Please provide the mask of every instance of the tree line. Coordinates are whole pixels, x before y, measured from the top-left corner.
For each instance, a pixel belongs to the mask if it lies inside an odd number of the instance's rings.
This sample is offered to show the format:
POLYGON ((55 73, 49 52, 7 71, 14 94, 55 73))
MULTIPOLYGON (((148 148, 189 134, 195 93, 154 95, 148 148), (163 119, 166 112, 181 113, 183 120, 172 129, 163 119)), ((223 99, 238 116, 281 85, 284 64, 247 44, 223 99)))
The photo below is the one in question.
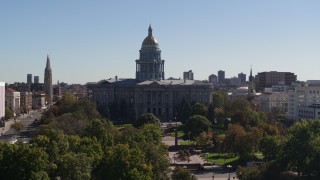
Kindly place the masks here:
POLYGON ((68 94, 55 105, 42 115, 40 127, 34 132, 33 137, 30 144, 24 144, 20 142, 16 144, 0 143, 0 179, 52 179, 56 178, 67 179, 126 179, 130 180, 143 179, 147 180, 156 179, 168 179, 167 175, 169 164, 167 152, 167 147, 161 142, 162 134, 159 122, 156 117, 148 117, 151 115, 143 115, 138 119, 146 123, 142 123, 136 122, 134 126, 115 127, 110 121, 103 119, 96 109, 95 105, 87 100, 77 100, 72 94, 68 94))

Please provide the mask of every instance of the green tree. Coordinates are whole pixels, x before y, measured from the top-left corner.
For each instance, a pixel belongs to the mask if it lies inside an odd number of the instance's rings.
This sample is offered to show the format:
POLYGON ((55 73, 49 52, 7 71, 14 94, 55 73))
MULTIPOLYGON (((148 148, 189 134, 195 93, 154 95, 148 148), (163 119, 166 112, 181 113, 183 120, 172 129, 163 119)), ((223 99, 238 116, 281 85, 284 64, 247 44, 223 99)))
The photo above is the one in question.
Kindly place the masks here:
POLYGON ((92 166, 94 167, 101 161, 103 154, 102 148, 95 137, 92 138, 86 137, 81 138, 77 136, 67 136, 69 145, 69 151, 71 151, 75 153, 82 153, 89 157, 93 160, 92 166))
POLYGON ((108 106, 104 105, 101 105, 97 107, 98 112, 100 113, 102 117, 107 118, 105 119, 110 120, 110 111, 108 106))
POLYGON ((125 144, 119 144, 109 148, 108 152, 100 167, 99 172, 99 176, 104 177, 108 177, 111 179, 121 179, 134 180, 138 179, 145 180, 152 180, 152 166, 146 163, 145 158, 142 152, 137 148, 129 148, 129 146, 125 144))
POLYGON ((145 124, 140 131, 142 136, 144 136, 144 140, 148 142, 152 142, 156 144, 157 144, 161 143, 163 135, 163 133, 160 127, 156 124, 145 124))
POLYGON ((208 110, 206 106, 205 106, 201 103, 197 103, 193 105, 192 108, 192 115, 199 115, 204 116, 206 117, 208 113, 208 110))
POLYGON ((209 104, 208 110, 207 117, 210 122, 214 123, 216 117, 215 112, 215 108, 213 104, 214 103, 210 103, 210 106, 209 104))
POLYGON ((119 134, 118 130, 113 126, 111 122, 103 122, 103 121, 99 119, 96 119, 92 121, 91 122, 86 128, 84 134, 84 136, 93 137, 97 138, 97 139, 100 143, 102 145, 102 149, 105 151, 108 146, 112 146, 114 143, 114 136, 120 136, 117 134, 119 134))
POLYGON ((242 142, 241 143, 241 139, 246 135, 246 133, 244 129, 241 125, 235 124, 229 124, 228 126, 228 130, 227 130, 224 142, 225 148, 227 152, 233 153, 237 153, 239 151, 237 151, 242 142))
POLYGON ((263 137, 261 141, 260 149, 264 156, 264 159, 268 161, 277 160, 285 142, 285 138, 283 136, 277 135, 267 135, 263 137))
POLYGON ((32 172, 31 177, 30 175, 30 180, 50 180, 50 178, 47 173, 48 172, 42 171, 38 171, 36 172, 32 172))
POLYGON ((289 128, 289 132, 288 139, 284 146, 283 150, 281 151, 280 158, 281 166, 286 166, 289 170, 295 168, 299 175, 303 174, 310 176, 315 175, 320 178, 320 166, 319 162, 320 158, 320 120, 303 120, 296 123, 291 127, 289 128))
POLYGON ((58 166, 57 175, 63 179, 78 180, 89 180, 91 176, 91 174, 92 166, 91 166, 93 159, 89 157, 84 153, 77 154, 75 153, 70 152, 62 156, 58 166))
POLYGON ((207 132, 210 128, 212 125, 209 120, 205 117, 200 115, 194 115, 190 117, 183 126, 183 130, 185 134, 188 134, 190 131, 190 137, 192 138, 197 137, 202 131, 207 132))
POLYGON ((177 115, 177 117, 176 117, 178 121, 182 122, 184 124, 187 120, 192 114, 192 108, 190 104, 183 99, 179 108, 177 115))
POLYGON ((18 133, 19 134, 25 127, 22 123, 18 122, 17 122, 13 124, 12 123, 11 128, 15 129, 18 133))
POLYGON ((252 109, 250 104, 249 101, 243 98, 240 98, 233 100, 231 104, 231 110, 235 112, 235 111, 239 110, 237 111, 245 111, 250 110, 252 109))
POLYGON ((145 124, 151 123, 160 126, 160 120, 155 116, 151 113, 143 113, 145 114, 141 114, 135 122, 134 125, 136 127, 140 127, 144 125, 145 124))
POLYGON ((13 115, 12 111, 7 107, 5 109, 5 118, 6 120, 10 119, 13 115))
POLYGON ((211 142, 210 144, 210 137, 207 132, 201 132, 195 139, 195 140, 197 144, 197 145, 202 146, 210 146, 211 142))
POLYGON ((21 143, 16 144, 12 145, 5 143, 0 143, 0 175, 1 179, 29 179, 33 177, 38 172, 45 172, 50 169, 52 164, 48 160, 48 154, 41 149, 33 146, 21 143))
POLYGON ((241 161, 245 162, 254 158, 254 154, 257 150, 258 151, 261 139, 263 134, 263 130, 259 128, 252 128, 250 131, 246 132, 242 126, 237 124, 229 124, 227 133, 225 138, 225 142, 226 150, 233 153, 238 154, 240 157, 240 161, 241 161))
POLYGON ((224 106, 226 97, 228 96, 223 92, 215 92, 213 95, 213 106, 218 108, 222 108, 224 106))
POLYGON ((63 97, 57 104, 59 107, 59 115, 64 114, 62 113, 70 112, 77 101, 77 100, 76 96, 70 93, 68 93, 63 96, 63 97))
POLYGON ((197 178, 192 175, 189 170, 187 170, 182 167, 176 167, 173 171, 172 176, 171 174, 171 179, 174 180, 196 180, 197 178))

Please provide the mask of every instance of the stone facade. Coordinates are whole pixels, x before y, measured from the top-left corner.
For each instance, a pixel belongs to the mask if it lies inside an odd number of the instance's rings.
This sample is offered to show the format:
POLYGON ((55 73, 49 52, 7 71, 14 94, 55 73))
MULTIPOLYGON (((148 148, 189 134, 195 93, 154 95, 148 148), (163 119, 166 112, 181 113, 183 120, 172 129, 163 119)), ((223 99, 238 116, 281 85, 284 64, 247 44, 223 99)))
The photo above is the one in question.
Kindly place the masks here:
POLYGON ((296 86, 294 91, 293 91, 289 93, 288 114, 287 118, 290 120, 309 119, 315 119, 320 118, 320 80, 318 81, 307 81, 307 84, 300 86, 296 86))
POLYGON ((20 92, 16 91, 15 90, 10 88, 6 88, 5 93, 5 106, 9 108, 13 114, 15 116, 20 113, 20 92))
POLYGON ((104 80, 97 83, 88 83, 87 87, 89 91, 89 96, 99 107, 100 105, 107 106, 115 102, 119 105, 122 100, 134 106, 135 111, 137 115, 147 112, 153 113, 162 120, 173 120, 177 113, 177 109, 181 104, 182 100, 189 103, 199 102, 208 105, 212 102, 213 89, 211 83, 204 83, 200 81, 190 80, 173 80, 149 81, 138 82, 134 79, 110 79, 108 80, 104 80))
POLYGON ((271 112, 276 111, 280 112, 287 113, 288 105, 288 101, 289 93, 287 92, 273 92, 271 93, 264 93, 259 96, 258 97, 257 99, 259 102, 261 110, 262 110, 266 112, 271 112))
POLYGON ((152 35, 151 25, 148 30, 148 35, 143 42, 140 52, 140 59, 136 60, 136 79, 123 79, 116 77, 113 79, 102 80, 96 83, 87 83, 88 94, 89 98, 99 106, 109 106, 114 103, 120 104, 123 101, 133 107, 136 115, 148 112, 152 113, 163 121, 174 120, 177 114, 177 111, 183 100, 191 104, 192 103, 199 102, 208 105, 212 102, 213 88, 212 84, 195 80, 181 79, 164 80, 164 60, 161 60, 161 52, 158 44, 152 35))
POLYGON ((46 95, 43 93, 33 93, 32 96, 32 108, 34 109, 38 109, 45 108, 46 104, 46 95))

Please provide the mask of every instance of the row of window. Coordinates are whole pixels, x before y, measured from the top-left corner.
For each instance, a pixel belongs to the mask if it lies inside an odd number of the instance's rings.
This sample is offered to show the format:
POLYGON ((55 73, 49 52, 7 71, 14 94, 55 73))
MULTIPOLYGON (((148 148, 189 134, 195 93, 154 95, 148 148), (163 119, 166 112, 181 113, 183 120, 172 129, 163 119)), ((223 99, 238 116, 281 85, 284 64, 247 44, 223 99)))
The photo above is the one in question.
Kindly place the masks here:
POLYGON ((315 93, 319 94, 319 91, 315 91, 314 89, 314 91, 310 90, 310 94, 314 93, 315 95, 315 93))

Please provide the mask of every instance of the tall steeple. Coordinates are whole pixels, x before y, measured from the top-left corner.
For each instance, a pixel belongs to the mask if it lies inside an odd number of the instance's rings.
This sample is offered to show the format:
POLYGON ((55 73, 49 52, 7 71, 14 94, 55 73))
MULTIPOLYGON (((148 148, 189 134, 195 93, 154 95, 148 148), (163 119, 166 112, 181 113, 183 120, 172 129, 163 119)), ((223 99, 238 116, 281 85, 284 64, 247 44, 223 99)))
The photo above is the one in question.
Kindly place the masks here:
POLYGON ((251 66, 249 80, 249 82, 252 82, 253 81, 252 70, 252 64, 251 66))
POLYGON ((51 69, 50 64, 50 59, 48 54, 47 56, 46 69, 51 69))
POLYGON ((44 89, 46 96, 47 105, 52 105, 53 101, 53 94, 52 77, 52 71, 50 65, 50 59, 48 54, 47 56, 47 60, 45 69, 44 78, 44 89))
POLYGON ((255 86, 253 77, 252 72, 252 64, 250 70, 249 83, 248 90, 248 92, 249 90, 248 95, 251 96, 255 95, 256 91, 255 93, 255 86))

